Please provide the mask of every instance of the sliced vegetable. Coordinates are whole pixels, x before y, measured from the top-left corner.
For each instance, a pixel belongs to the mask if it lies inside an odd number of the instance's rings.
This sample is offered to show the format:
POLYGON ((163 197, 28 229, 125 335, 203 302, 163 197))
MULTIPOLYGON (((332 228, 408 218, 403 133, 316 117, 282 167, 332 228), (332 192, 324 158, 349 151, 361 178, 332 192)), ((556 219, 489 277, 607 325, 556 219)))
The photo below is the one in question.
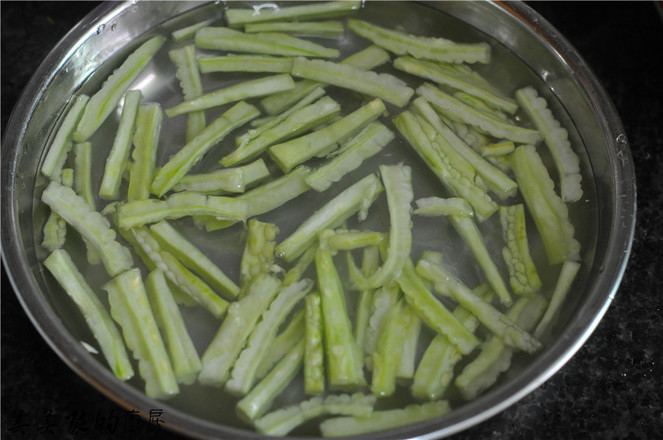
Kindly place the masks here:
POLYGON ((114 276, 130 268, 133 264, 133 259, 129 250, 116 241, 116 235, 109 223, 100 213, 94 210, 79 196, 70 188, 53 181, 49 185, 42 194, 42 201, 77 231, 99 254, 106 270, 110 276, 114 276))
POLYGON ((505 156, 511 153, 515 150, 515 146, 513 142, 509 141, 505 141, 481 146, 479 149, 480 154, 484 157, 494 158, 496 157, 505 156))
POLYGON ((92 136, 115 108, 129 87, 145 68, 165 42, 165 37, 158 35, 146 41, 131 54, 125 60, 106 80, 101 87, 89 100, 73 134, 74 141, 83 142, 92 136))
POLYGON ((292 57, 280 57, 261 55, 247 55, 229 54, 231 55, 199 58, 198 63, 200 68, 200 72, 204 73, 219 72, 260 72, 283 73, 289 73, 292 67, 292 57))
POLYGON ((320 394, 325 391, 324 350, 323 341, 323 329, 320 294, 315 293, 305 296, 305 346, 304 369, 304 389, 306 394, 311 395, 315 395, 320 394))
MULTIPOLYGON (((188 45, 181 48, 172 50, 168 53, 170 58, 177 68, 176 75, 179 81, 183 94, 185 100, 195 99, 203 94, 203 89, 197 62, 194 45, 188 45)), ((188 113, 187 118, 187 127, 185 136, 186 142, 190 141, 204 129, 206 125, 206 119, 204 111, 200 111, 188 113)))
POLYGON ((242 101, 228 110, 183 147, 158 171, 151 185, 151 192, 160 197, 174 187, 205 154, 231 132, 257 116, 260 112, 253 106, 242 101))
POLYGON ((135 374, 128 356, 124 342, 109 313, 73 262, 68 252, 63 249, 56 249, 44 261, 45 266, 75 303, 79 309, 98 344, 105 359, 114 375, 122 380, 130 379, 135 374))
POLYGON ((230 26, 237 26, 249 24, 288 20, 299 21, 333 17, 346 15, 360 9, 362 5, 360 1, 347 1, 317 2, 312 4, 284 7, 280 7, 269 4, 259 7, 251 9, 246 9, 234 8, 226 10, 226 20, 230 26))
POLYGON ((130 171, 129 184, 127 198, 128 202, 145 199, 148 199, 150 195, 150 185, 154 177, 156 165, 156 156, 163 118, 163 113, 159 104, 154 103, 139 106, 136 121, 136 127, 133 138, 134 148, 132 154, 132 163, 130 171))
POLYGON ((248 231, 246 243, 241 259, 240 272, 240 284, 244 286, 261 273, 268 272, 274 263, 274 251, 276 244, 276 237, 279 231, 279 227, 272 223, 262 222, 252 218, 248 223, 248 231))
POLYGON ((179 42, 194 38, 196 32, 201 29, 210 25, 218 19, 212 18, 207 20, 201 21, 185 27, 173 31, 171 35, 174 41, 179 42))
POLYGON ((66 221, 55 212, 50 212, 43 229, 43 237, 41 245, 51 253, 57 249, 61 249, 65 242, 67 229, 66 226, 66 221))
MULTIPOLYGON (((360 292, 355 315, 354 332, 355 340, 365 356, 366 352, 366 347, 367 335, 369 327, 369 322, 372 312, 372 307, 374 296, 374 289, 368 289, 360 292)), ((379 251, 377 246, 364 247, 363 253, 361 270, 363 276, 368 277, 378 268, 379 262, 379 251)), ((350 259, 351 255, 348 253, 346 258, 350 259)))
POLYGON ((384 233, 373 231, 357 231, 340 229, 328 230, 322 232, 319 237, 320 243, 333 251, 344 250, 349 250, 371 246, 378 246, 384 239, 384 233))
POLYGON ((279 32, 306 37, 312 37, 336 39, 342 36, 345 30, 342 21, 329 21, 307 22, 302 21, 294 22, 272 22, 249 24, 244 25, 244 31, 247 33, 270 32, 279 32))
POLYGON ((288 285, 301 279, 310 266, 313 262, 315 253, 317 249, 317 243, 312 243, 298 258, 296 263, 286 273, 283 280, 284 285, 288 285))
POLYGON ((543 317, 534 331, 534 336, 538 338, 542 337, 546 331, 550 328, 552 322, 558 314, 559 309, 568 294, 572 285, 581 266, 579 262, 573 261, 564 261, 548 307, 543 317))
POLYGON ((363 352, 366 366, 369 370, 373 370, 373 354, 377 349, 380 336, 384 331, 389 313, 394 307, 399 300, 401 291, 398 285, 386 285, 373 291, 373 298, 370 316, 368 320, 365 337, 363 343, 363 352))
POLYGON ((360 36, 370 40, 375 44, 398 55, 410 54, 416 58, 420 58, 452 63, 488 63, 490 59, 490 46, 484 42, 469 44, 459 44, 447 39, 417 36, 385 28, 358 19, 349 19, 347 25, 350 30, 360 36))
POLYGON ((214 195, 215 194, 242 193, 249 187, 260 181, 270 176, 269 171, 263 159, 259 159, 243 166, 212 171, 208 173, 189 174, 182 177, 178 183, 173 188, 174 191, 191 191, 214 195))
POLYGON ((389 74, 380 74, 344 63, 337 63, 321 60, 311 60, 301 57, 296 57, 293 62, 291 72, 293 76, 329 84, 378 98, 400 107, 406 106, 415 91, 408 87, 405 82, 398 78, 389 74))
POLYGON ((155 269, 146 277, 145 288, 157 323, 163 333, 175 376, 179 384, 193 384, 201 368, 200 358, 186 327, 181 314, 162 271, 155 269))
POLYGON ((431 217, 440 216, 449 216, 468 217, 470 218, 474 216, 474 212, 469 204, 465 199, 456 197, 444 199, 439 197, 427 197, 416 200, 417 209, 416 209, 413 214, 431 217))
POLYGON ((130 90, 125 95, 124 101, 117 131, 114 140, 112 148, 107 158, 104 173, 99 192, 100 197, 107 200, 116 200, 120 197, 119 192, 123 174, 126 170, 136 123, 136 118, 142 94, 139 90, 130 90))
POLYGON ((108 292, 111 315, 116 322, 121 326, 125 342, 139 363, 139 372, 145 383, 145 392, 148 397, 163 399, 171 397, 179 393, 179 387, 167 352, 149 303, 139 268, 132 268, 117 276, 101 287, 108 292))
POLYGON ((410 308, 401 300, 391 308, 386 317, 382 331, 378 340, 376 349, 372 354, 372 373, 371 392, 379 397, 386 397, 391 395, 395 392, 397 374, 403 352, 410 321, 414 316, 410 308))
POLYGON ((530 294, 538 291, 542 284, 535 266, 530 254, 529 247, 529 242, 527 236, 524 205, 520 204, 507 207, 500 207, 500 220, 502 227, 504 241, 506 245, 503 249, 502 254, 510 275, 510 284, 514 293, 519 294, 530 294))
POLYGON ((305 336, 305 313, 304 309, 298 309, 289 320, 285 328, 277 335, 268 352, 262 360, 256 374, 259 379, 264 378, 270 371, 274 365, 282 359, 300 342, 304 340, 305 336))

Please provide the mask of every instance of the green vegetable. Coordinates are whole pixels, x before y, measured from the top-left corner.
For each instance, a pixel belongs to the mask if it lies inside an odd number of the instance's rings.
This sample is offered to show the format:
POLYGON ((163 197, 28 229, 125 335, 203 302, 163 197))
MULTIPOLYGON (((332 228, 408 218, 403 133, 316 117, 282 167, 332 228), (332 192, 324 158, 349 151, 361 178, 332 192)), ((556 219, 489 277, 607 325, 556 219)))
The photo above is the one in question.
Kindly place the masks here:
POLYGON ((56 249, 44 261, 45 266, 75 303, 84 317, 87 324, 98 343, 102 353, 116 377, 122 380, 126 380, 132 377, 134 373, 124 342, 109 313, 73 262, 68 252, 62 249, 56 249))
POLYGON ((41 245, 51 253, 57 249, 61 249, 65 242, 67 229, 65 220, 56 213, 54 212, 50 212, 43 229, 43 237, 41 245))
MULTIPOLYGON (((92 187, 92 146, 90 142, 85 142, 74 145, 75 160, 74 163, 74 183, 73 187, 77 194, 83 198, 92 210, 96 210, 93 188, 92 187)), ((99 254, 89 242, 84 237, 84 241, 86 246, 88 263, 94 265, 99 264, 101 260, 99 254)))
POLYGON ((356 389, 366 383, 363 372, 363 362, 360 350, 353 336, 350 319, 347 312, 343 288, 329 250, 320 248, 316 251, 315 262, 318 290, 320 294, 321 302, 322 319, 324 330, 324 342, 327 377, 330 389, 356 389))
MULTIPOLYGON (((360 349, 366 354, 366 343, 369 326, 369 321, 371 317, 374 294, 374 289, 367 289, 360 292, 355 315, 354 332, 355 339, 360 349)), ((377 246, 369 246, 364 248, 363 252, 361 272, 363 276, 368 277, 378 268, 379 262, 379 251, 377 246)), ((346 255, 349 261, 352 258, 349 252, 346 255)))
POLYGON ((191 191, 214 195, 215 194, 242 193, 249 187, 260 181, 270 176, 269 171, 265 163, 261 158, 255 161, 243 166, 233 168, 221 169, 205 173, 191 174, 183 176, 178 183, 173 188, 174 191, 191 191))
POLYGON ((378 98, 400 107, 405 106, 414 93, 413 89, 409 88, 403 81, 389 74, 380 74, 344 63, 337 63, 321 60, 309 60, 302 57, 298 57, 293 60, 291 75, 329 84, 378 98))
POLYGON ((381 99, 375 99, 337 121, 311 133, 280 144, 274 145, 269 148, 269 154, 284 172, 288 172, 295 166, 319 154, 333 151, 338 145, 351 137, 365 126, 379 117, 386 109, 381 99))
POLYGON ((230 379, 230 372, 259 318, 279 291, 281 284, 278 279, 268 274, 264 273, 256 277, 249 286, 246 294, 238 301, 231 304, 228 308, 227 314, 216 334, 202 356, 202 369, 197 380, 202 384, 222 386, 230 379))
POLYGON ((304 384, 305 394, 314 395, 323 393, 325 389, 323 333, 323 329, 320 294, 315 293, 305 296, 305 346, 304 369, 304 384))
MULTIPOLYGON (((195 46, 190 45, 177 49, 172 50, 168 53, 170 58, 177 68, 176 76, 179 80, 180 84, 185 100, 195 99, 203 94, 203 89, 195 53, 195 46)), ((201 132, 206 126, 206 119, 204 111, 200 111, 188 113, 187 118, 187 128, 185 138, 188 142, 201 132)))
POLYGON ((336 39, 341 37, 344 32, 344 27, 342 21, 330 21, 308 22, 301 21, 295 22, 287 22, 274 22, 247 24, 243 27, 246 33, 270 32, 279 32, 307 37, 312 37, 336 39))
POLYGON ((428 59, 442 62, 459 63, 488 63, 490 59, 490 46, 484 42, 472 44, 459 44, 446 39, 425 37, 412 35, 371 24, 367 22, 355 19, 349 19, 347 25, 350 30, 360 36, 370 40, 375 44, 398 55, 410 54, 416 58, 428 59))
POLYGON ((518 204, 507 207, 500 207, 500 218, 505 246, 502 251, 503 257, 509 271, 510 277, 510 284, 514 293, 519 294, 530 294, 538 291, 542 284, 530 254, 526 228, 525 211, 523 204, 518 204))
POLYGON ((116 235, 109 223, 100 213, 94 210, 79 196, 70 188, 53 181, 49 185, 42 194, 42 201, 47 204, 50 208, 76 230, 96 251, 100 256, 106 270, 110 276, 114 276, 130 268, 133 264, 133 260, 129 250, 116 241, 116 235))
POLYGON ((548 307, 543 317, 534 331, 534 336, 538 338, 542 337, 549 328, 553 320, 557 315, 560 307, 566 297, 581 266, 579 262, 571 261, 564 261, 548 307))
POLYGON ((151 234, 159 243, 162 249, 171 254, 187 267, 196 273, 207 283, 218 292, 225 296, 227 300, 231 300, 237 296, 239 292, 239 287, 212 261, 197 247, 188 240, 165 220, 161 222, 151 225, 149 229, 151 234))
POLYGON ((132 154, 133 161, 131 165, 127 198, 128 202, 145 199, 148 199, 150 195, 150 185, 154 176, 156 165, 156 158, 159 139, 163 117, 163 113, 159 104, 154 103, 139 106, 136 121, 136 127, 133 138, 134 148, 132 154))
POLYGON ((416 200, 417 209, 416 209, 413 214, 431 217, 442 216, 474 217, 474 212, 469 204, 465 199, 456 197, 444 199, 437 197, 427 197, 416 200))
POLYGON ((159 399, 166 399, 179 393, 179 389, 175 375, 162 338, 150 306, 139 269, 134 268, 124 272, 102 286, 108 293, 111 315, 116 322, 120 325, 127 345, 139 363, 139 372, 145 383, 145 392, 148 397, 159 399))
POLYGON ((227 9, 226 16, 227 23, 231 26, 238 26, 248 24, 290 20, 297 21, 325 18, 336 16, 342 16, 353 12, 361 8, 361 1, 347 1, 319 2, 310 4, 286 7, 275 7, 271 5, 266 5, 257 9, 227 9))
POLYGON ((201 362, 198 354, 184 323, 183 319, 162 271, 155 269, 146 277, 145 288, 157 323, 164 335, 169 355, 177 381, 182 384, 193 384, 201 368, 201 362))
POLYGON ((316 240, 317 234, 324 230, 340 224, 356 213, 360 212, 370 206, 383 188, 378 178, 374 175, 368 175, 346 189, 320 208, 297 228, 293 233, 276 246, 276 255, 288 262, 291 262, 298 257, 316 240))
POLYGON ((182 148, 158 171, 151 184, 152 193, 160 197, 174 187, 206 153, 235 129, 243 125, 258 115, 259 111, 251 105, 241 101, 225 112, 182 148))
POLYGON ((174 41, 181 42, 194 37, 195 33, 199 30, 212 24, 217 18, 213 18, 211 19, 205 20, 173 31, 171 35, 174 41))
POLYGON ((545 99, 537 94, 536 90, 532 87, 527 87, 516 91, 515 95, 517 100, 535 126, 541 133, 545 142, 553 157, 560 179, 560 189, 562 200, 566 202, 575 202, 581 200, 583 192, 581 187, 580 162, 579 158, 573 150, 568 138, 568 133, 555 118, 549 108, 545 99))
POLYGON ((259 274, 264 272, 268 272, 274 263, 274 251, 276 244, 275 240, 278 233, 279 229, 275 224, 258 221, 257 219, 251 219, 248 223, 248 231, 246 243, 241 259, 240 272, 240 284, 244 286, 259 274))
POLYGON ((335 230, 326 230, 321 233, 319 237, 320 243, 333 251, 344 250, 349 250, 371 246, 376 246, 383 242, 384 234, 380 232, 370 231, 354 231, 342 229, 337 229, 335 230))
POLYGON ((579 261, 580 244, 574 237, 574 228, 568 217, 568 208, 559 196, 555 193, 554 184, 540 157, 533 146, 519 146, 511 156, 511 164, 523 198, 540 235, 550 264, 558 264, 568 260, 579 261))
POLYGON ((131 54, 125 60, 106 80, 99 90, 90 98, 78 123, 76 130, 73 134, 74 141, 83 142, 92 136, 115 108, 127 90, 149 63, 165 41, 164 37, 158 35, 146 41, 131 54))
POLYGON ((200 72, 204 73, 217 72, 260 72, 283 73, 289 73, 292 67, 292 57, 280 57, 260 55, 244 55, 230 54, 232 55, 199 58, 198 63, 200 68, 200 72))
POLYGON ((380 335, 378 341, 376 349, 372 354, 372 370, 373 368, 371 388, 372 393, 379 397, 386 397, 394 394, 396 383, 396 378, 403 352, 410 321, 414 316, 410 308, 401 300, 394 305, 385 317, 385 321, 380 335))
POLYGON ((239 52, 286 56, 302 56, 335 58, 339 56, 340 51, 283 33, 270 32, 266 33, 245 33, 228 28, 218 27, 207 27, 196 32, 195 41, 196 46, 202 49, 210 49, 231 52, 239 52))
POLYGON ((451 408, 447 401, 439 401, 435 402, 420 404, 412 404, 400 409, 394 409, 374 411, 370 414, 366 416, 354 415, 350 417, 340 417, 327 419, 320 423, 320 428, 321 432, 324 437, 336 437, 357 435, 391 429, 416 423, 439 417, 451 411, 451 408))
MULTIPOLYGON (((260 379, 264 378, 271 370, 274 365, 283 359, 287 354, 293 350, 298 343, 303 341, 305 336, 305 313, 304 309, 298 309, 289 320, 285 328, 277 335, 265 356, 261 361, 255 376, 260 379)), ((284 287, 287 284, 283 283, 284 287)))
POLYGON ((117 200, 120 196, 119 191, 122 180, 122 176, 127 167, 132 141, 136 124, 136 118, 142 94, 139 90, 130 90, 125 95, 121 116, 111 151, 107 158, 104 173, 99 191, 99 196, 104 199, 109 200, 117 200))
POLYGON ((311 419, 324 415, 351 415, 361 417, 368 416, 372 411, 375 400, 374 396, 357 393, 352 395, 346 394, 330 395, 325 398, 316 396, 308 400, 270 413, 255 421, 254 424, 258 431, 264 434, 274 436, 284 436, 298 426, 311 419))
POLYGON ((82 94, 77 96, 68 110, 49 148, 41 168, 41 173, 53 180, 60 182, 60 175, 68 154, 73 145, 72 138, 75 128, 78 123, 89 100, 89 96, 82 94))
POLYGON ((371 309, 371 313, 369 317, 362 347, 366 365, 369 370, 373 370, 373 354, 377 349, 380 336, 383 332, 386 325, 388 315, 390 311, 396 304, 400 297, 400 289, 398 285, 386 285, 373 291, 371 309))
POLYGON ((287 271, 283 279, 284 285, 288 285, 301 279, 304 273, 308 270, 309 266, 313 263, 315 253, 317 249, 317 243, 312 243, 301 255, 297 260, 294 266, 292 266, 290 270, 287 271))
POLYGON ((480 153, 484 157, 494 158, 496 157, 505 156, 511 153, 515 150, 515 146, 513 142, 508 141, 491 144, 484 145, 479 148, 480 153))

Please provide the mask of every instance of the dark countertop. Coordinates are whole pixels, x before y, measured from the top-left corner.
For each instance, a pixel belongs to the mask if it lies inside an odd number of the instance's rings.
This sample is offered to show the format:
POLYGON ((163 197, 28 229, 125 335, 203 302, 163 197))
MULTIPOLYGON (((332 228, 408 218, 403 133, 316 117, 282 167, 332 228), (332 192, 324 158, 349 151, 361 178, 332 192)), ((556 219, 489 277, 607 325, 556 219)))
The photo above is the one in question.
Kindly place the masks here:
MULTIPOLYGON (((646 439, 663 438, 663 308, 663 279, 660 255, 663 241, 663 77, 659 66, 663 49, 663 24, 655 3, 651 1, 631 2, 532 2, 531 6, 556 27, 581 53, 603 83, 621 115, 632 151, 637 173, 638 203, 637 225, 629 265, 616 297, 600 324, 588 341, 564 367, 541 387, 498 415, 454 437, 458 439, 569 439, 574 438, 617 439, 646 439)), ((20 306, 2 269, 2 439, 129 439, 145 437, 145 426, 135 425, 133 415, 111 402, 71 371, 45 343, 20 306)), ((2 128, 6 124, 9 114, 23 87, 41 60, 63 35, 97 3, 90 2, 2 2, 2 128)), ((165 439, 182 438, 163 429, 153 437, 165 439)))

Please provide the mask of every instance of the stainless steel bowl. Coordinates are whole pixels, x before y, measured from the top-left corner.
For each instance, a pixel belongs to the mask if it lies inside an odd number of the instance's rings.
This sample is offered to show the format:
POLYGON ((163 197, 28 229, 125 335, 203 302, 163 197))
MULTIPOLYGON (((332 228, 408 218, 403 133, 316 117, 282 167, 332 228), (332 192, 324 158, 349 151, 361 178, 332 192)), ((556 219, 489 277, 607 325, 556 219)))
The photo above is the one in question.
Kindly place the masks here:
MULTIPOLYGON (((443 19, 446 31, 461 37, 467 32, 488 38, 499 57, 524 67, 516 77, 501 71, 493 72, 493 78, 507 86, 534 80, 569 130, 574 143, 579 147, 588 202, 571 210, 571 215, 583 238, 585 264, 571 299, 564 305, 561 316, 543 351, 525 362, 520 362, 488 393, 441 418, 376 435, 366 435, 361 438, 435 438, 452 434, 482 421, 504 409, 536 388, 557 371, 588 338, 605 312, 616 292, 628 259, 635 222, 635 177, 629 148, 621 123, 609 98, 580 55, 556 30, 523 3, 445 2, 409 2, 398 12, 404 21, 421 19, 421 14, 409 13, 414 10, 435 12, 416 25, 422 29, 433 29, 443 19)), ((39 206, 39 197, 44 183, 37 172, 46 142, 70 98, 96 72, 100 78, 109 74, 113 61, 127 54, 139 40, 166 22, 167 29, 222 13, 222 6, 195 2, 109 2, 98 7, 66 36, 51 52, 31 79, 10 119, 2 147, 2 243, 3 261, 22 306, 46 341, 72 369, 114 401, 127 408, 162 408, 169 415, 168 426, 190 436, 204 438, 256 438, 257 434, 242 429, 219 414, 233 412, 220 401, 208 406, 207 411, 190 409, 185 403, 212 397, 207 390, 191 388, 181 402, 156 402, 146 397, 137 384, 119 382, 103 363, 87 352, 79 342, 89 336, 75 309, 49 292, 53 289, 39 261, 44 257, 36 238, 45 212, 39 206)))

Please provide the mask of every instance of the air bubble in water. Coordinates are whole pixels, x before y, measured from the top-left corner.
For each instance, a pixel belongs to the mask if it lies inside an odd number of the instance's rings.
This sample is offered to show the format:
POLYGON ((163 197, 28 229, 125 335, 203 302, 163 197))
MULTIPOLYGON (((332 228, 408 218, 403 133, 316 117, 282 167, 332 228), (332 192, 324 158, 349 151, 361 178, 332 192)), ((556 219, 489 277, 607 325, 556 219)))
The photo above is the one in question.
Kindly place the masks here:
POLYGON ((620 134, 616 137, 616 141, 618 144, 622 144, 622 145, 627 143, 627 139, 625 135, 624 134, 620 134))
POLYGON ((111 26, 111 31, 115 31, 117 27, 117 24, 115 23, 114 22, 111 26))
POLYGON ((105 28, 105 24, 101 24, 97 29, 96 32, 97 34, 101 34, 104 30, 105 28))

